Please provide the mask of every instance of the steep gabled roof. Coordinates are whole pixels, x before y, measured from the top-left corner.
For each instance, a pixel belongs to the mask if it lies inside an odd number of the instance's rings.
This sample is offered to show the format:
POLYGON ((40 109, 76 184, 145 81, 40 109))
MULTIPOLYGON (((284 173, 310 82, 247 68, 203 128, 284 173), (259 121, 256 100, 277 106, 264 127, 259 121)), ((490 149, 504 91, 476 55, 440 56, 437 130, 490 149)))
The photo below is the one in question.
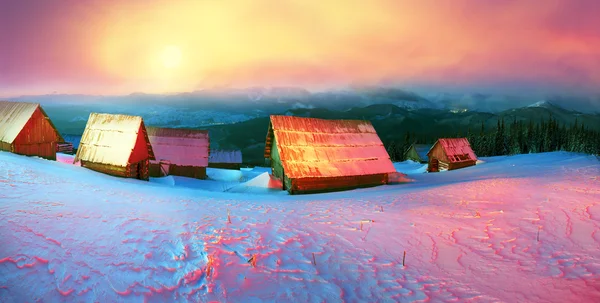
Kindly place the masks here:
POLYGON ((242 155, 241 151, 237 150, 211 150, 210 153, 209 159, 209 163, 233 163, 237 164, 238 163, 242 164, 242 155))
POLYGON ((147 127, 148 136, 157 160, 168 160, 171 164, 175 164, 181 166, 189 166, 204 167, 208 166, 209 148, 209 134, 207 130, 197 130, 169 128, 147 127))
POLYGON ((447 157, 449 162, 453 163, 467 161, 478 160, 468 141, 466 138, 442 138, 437 141, 430 150, 427 155, 429 156, 430 152, 439 143, 447 157))
POLYGON ((355 120, 330 120, 285 116, 271 116, 265 156, 270 158, 272 139, 276 142, 281 161, 286 175, 290 178, 319 177, 334 177, 368 175, 395 172, 395 169, 381 141, 372 125, 369 121, 355 120))
POLYGON ((18 102, 4 101, 0 101, 0 142, 4 142, 8 144, 12 144, 16 138, 31 118, 35 110, 39 108, 41 112, 55 130, 58 141, 64 141, 64 140, 45 112, 38 103, 18 102))
MULTIPOLYGON (((136 116, 96 113, 91 113, 90 115, 80 142, 74 162, 83 161, 118 166, 125 166, 129 164, 129 160, 136 143, 138 136, 138 131, 141 129, 147 141, 146 131, 141 117, 136 116)), ((154 160, 154 154, 151 146, 148 144, 148 153, 151 160, 154 160)))
POLYGON ((428 144, 412 144, 409 148, 405 153, 405 154, 412 148, 414 148, 417 154, 420 158, 420 159, 424 161, 428 161, 428 153, 432 146, 428 144))

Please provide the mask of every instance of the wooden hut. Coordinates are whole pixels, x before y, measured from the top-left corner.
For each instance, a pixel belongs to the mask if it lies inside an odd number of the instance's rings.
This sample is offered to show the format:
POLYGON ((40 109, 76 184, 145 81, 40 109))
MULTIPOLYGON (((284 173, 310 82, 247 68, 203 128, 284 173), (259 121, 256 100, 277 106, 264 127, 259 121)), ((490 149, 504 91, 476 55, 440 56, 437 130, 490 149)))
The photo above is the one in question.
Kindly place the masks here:
POLYGON ((51 160, 56 160, 56 143, 64 140, 45 112, 39 104, 35 103, 0 101, 0 150, 28 156, 36 156, 51 160))
POLYGON ((82 136, 73 163, 80 161, 82 166, 93 170, 120 177, 135 178, 143 180, 149 180, 149 161, 155 159, 152 147, 149 141, 142 118, 138 116, 121 115, 111 114, 91 113, 82 136))
POLYGON ((159 177, 169 175, 173 175, 201 179, 206 179, 206 168, 208 164, 209 150, 209 135, 207 130, 198 130, 167 128, 147 127, 148 137, 153 148, 156 160, 150 161, 150 176, 155 177, 159 177))
POLYGON ((466 138, 447 138, 443 139, 440 139, 435 143, 427 154, 429 159, 428 166, 428 172, 436 172, 444 170, 452 170, 466 167, 476 165, 477 158, 466 138))
POLYGON ((369 121, 353 120, 329 120, 288 116, 270 116, 270 123, 266 140, 265 157, 270 159, 272 174, 283 182, 283 188, 291 194, 300 193, 333 191, 386 184, 388 180, 388 173, 396 173, 389 156, 375 130, 369 121))
POLYGON ((69 154, 73 154, 73 144, 69 142, 58 142, 57 145, 56 151, 59 153, 69 154))
POLYGON ((431 145, 423 144, 412 144, 407 150, 404 155, 406 160, 410 160, 421 163, 428 163, 428 158, 427 154, 429 151, 431 147, 431 145))
POLYGON ((242 162, 242 152, 239 150, 211 150, 209 158, 208 166, 213 168, 235 169, 239 170, 241 166, 242 162))

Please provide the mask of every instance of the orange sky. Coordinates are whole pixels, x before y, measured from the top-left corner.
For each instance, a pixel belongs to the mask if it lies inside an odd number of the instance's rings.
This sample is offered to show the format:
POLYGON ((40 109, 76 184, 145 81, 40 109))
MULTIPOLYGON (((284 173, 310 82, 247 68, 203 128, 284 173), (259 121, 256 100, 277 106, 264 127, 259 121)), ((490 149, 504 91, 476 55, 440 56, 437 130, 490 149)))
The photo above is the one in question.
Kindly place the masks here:
POLYGON ((189 91, 215 86, 271 86, 292 85, 318 89, 337 87, 353 83, 373 84, 383 81, 401 86, 422 85, 442 88, 536 90, 580 90, 600 92, 600 2, 591 0, 538 1, 388 0, 371 1, 357 0, 210 0, 164 1, 66 0, 60 1, 25 0, 21 1, 3 1, 0 5, 0 95, 49 93, 124 94, 135 92, 155 93, 189 91))

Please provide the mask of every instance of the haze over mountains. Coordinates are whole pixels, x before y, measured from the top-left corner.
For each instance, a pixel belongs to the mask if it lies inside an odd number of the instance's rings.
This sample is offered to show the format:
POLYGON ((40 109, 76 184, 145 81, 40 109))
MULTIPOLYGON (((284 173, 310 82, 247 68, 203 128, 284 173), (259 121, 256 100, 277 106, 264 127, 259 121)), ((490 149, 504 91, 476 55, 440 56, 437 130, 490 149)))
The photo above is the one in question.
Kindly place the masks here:
POLYGON ((304 89, 292 87, 232 89, 215 89, 168 95, 160 95, 137 93, 124 96, 50 95, 17 97, 9 100, 37 102, 43 104, 46 111, 62 134, 78 136, 83 132, 90 112, 141 115, 147 125, 162 127, 193 128, 209 129, 211 133, 211 146, 217 148, 231 148, 243 150, 245 162, 261 163, 269 114, 280 114, 332 119, 363 119, 370 120, 385 143, 404 139, 405 133, 410 133, 413 137, 425 142, 433 141, 438 137, 464 135, 467 131, 480 132, 482 124, 487 131, 495 127, 499 119, 538 122, 552 117, 561 125, 570 126, 577 121, 592 129, 600 130, 600 102, 590 97, 584 98, 551 97, 544 99, 477 94, 462 95, 444 94, 421 94, 397 88, 362 86, 344 90, 321 92, 310 92, 304 89))
POLYGON ((464 109, 475 111, 495 113, 514 108, 523 107, 541 101, 547 101, 561 107, 585 113, 600 113, 600 96, 558 96, 554 95, 533 97, 471 93, 467 94, 447 93, 416 92, 394 87, 372 86, 352 86, 344 89, 316 92, 297 87, 254 87, 238 89, 232 88, 215 88, 175 94, 155 94, 135 93, 123 96, 102 96, 54 94, 34 96, 22 96, 8 99, 14 100, 38 102, 45 104, 102 104, 113 103, 117 105, 160 105, 181 106, 194 108, 199 107, 208 110, 216 110, 237 111, 245 114, 263 111, 275 112, 293 108, 313 108, 317 107, 338 110, 377 104, 391 104, 405 108, 464 109))

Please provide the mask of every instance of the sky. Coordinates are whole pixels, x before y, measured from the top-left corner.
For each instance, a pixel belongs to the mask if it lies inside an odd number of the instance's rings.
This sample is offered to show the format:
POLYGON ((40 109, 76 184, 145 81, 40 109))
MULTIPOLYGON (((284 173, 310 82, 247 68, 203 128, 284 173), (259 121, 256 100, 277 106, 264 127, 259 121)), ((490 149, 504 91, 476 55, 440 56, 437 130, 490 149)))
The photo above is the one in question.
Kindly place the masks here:
POLYGON ((529 92, 550 93, 569 92, 600 94, 600 1, 592 0, 501 0, 491 1, 469 0, 196 0, 183 1, 142 0, 22 0, 0 2, 0 96, 54 93, 111 94, 184 92, 214 87, 299 86, 316 90, 337 88, 353 84, 378 84, 485 92, 529 92))

